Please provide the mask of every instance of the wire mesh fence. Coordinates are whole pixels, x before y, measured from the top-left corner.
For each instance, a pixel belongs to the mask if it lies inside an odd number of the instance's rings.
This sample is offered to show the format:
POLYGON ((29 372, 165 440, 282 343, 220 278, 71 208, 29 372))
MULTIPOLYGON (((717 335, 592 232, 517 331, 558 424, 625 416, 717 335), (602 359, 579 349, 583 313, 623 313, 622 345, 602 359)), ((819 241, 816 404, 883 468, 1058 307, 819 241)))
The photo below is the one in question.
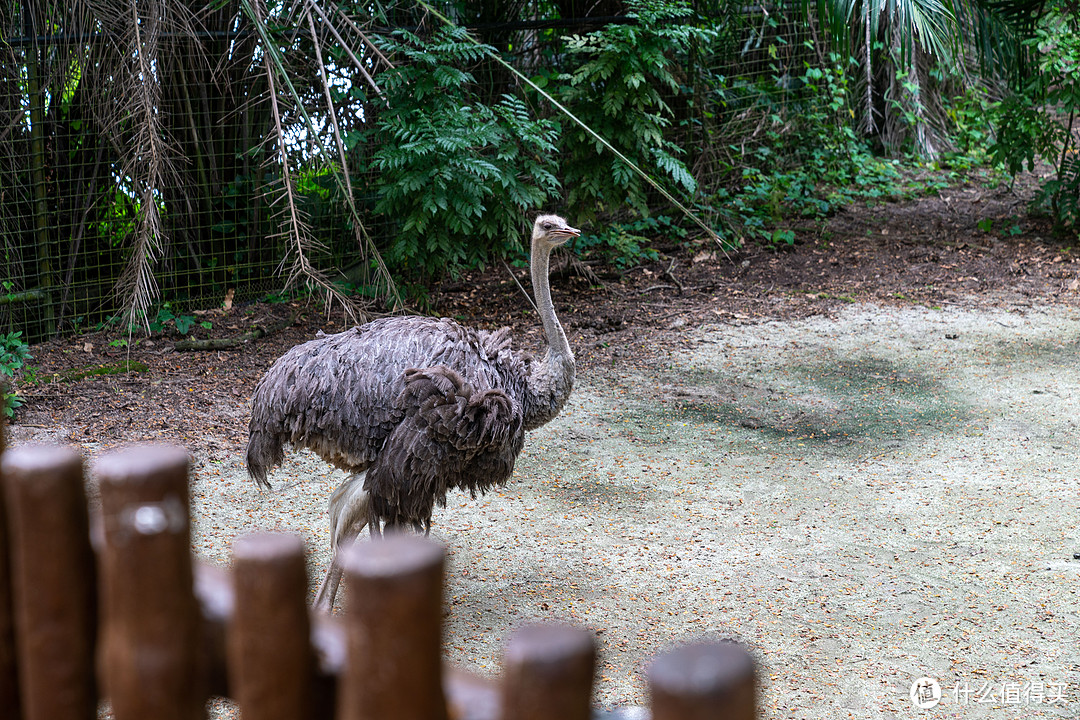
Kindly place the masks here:
MULTIPOLYGON (((380 41, 402 28, 422 38, 436 22, 425 8, 408 3, 369 15, 366 6, 321 6, 309 1, 300 15, 243 1, 214 3, 202 9, 168 3, 125 12, 126 4, 83 6, 30 1, 0 8, 0 327, 36 340, 120 319, 148 326, 165 309, 217 306, 228 295, 238 302, 284 292, 313 278, 347 293, 373 297, 386 292, 379 257, 401 246, 401 235, 420 230, 386 201, 388 184, 403 182, 388 172, 370 131, 388 110, 377 76, 419 61, 406 54, 389 59, 380 41)), ((758 140, 763 119, 777 109, 770 96, 822 50, 809 41, 808 26, 782 7, 713 1, 650 29, 661 38, 668 28, 705 27, 707 33, 691 34, 654 92, 660 106, 651 107, 674 164, 663 170, 664 153, 634 159, 706 215, 714 212, 715 191, 738 180, 740 160, 758 140), (684 166, 692 181, 680 182, 677 169, 684 166)), ((591 18, 572 3, 493 4, 467 13, 455 5, 443 10, 496 51, 501 62, 478 53, 466 67, 481 103, 517 97, 512 113, 557 120, 559 133, 577 132, 575 123, 535 92, 521 77, 535 78, 548 88, 571 88, 570 72, 597 56, 598 42, 580 39, 629 24, 645 25, 642 14, 630 19, 621 3, 590 4, 591 18)), ((595 166, 597 174, 619 174, 620 169, 590 137, 593 157, 551 159, 555 183, 541 194, 513 200, 517 208, 574 203, 573 187, 595 166)), ((586 115, 604 120, 604 108, 587 113, 591 91, 599 104, 620 96, 599 86, 577 94, 586 115)), ((599 132, 616 136, 623 115, 608 116, 599 132)), ((664 208, 665 200, 646 188, 643 207, 664 208)), ((483 189, 486 208, 499 190, 483 189)), ((642 52, 664 52, 664 45, 642 46, 642 52)), ((618 216, 618 203, 602 209, 608 216, 618 216)))
MULTIPOLYGON (((157 284, 163 299, 202 304, 232 288, 245 296, 267 291, 279 248, 266 240, 260 204, 258 156, 245 150, 244 133, 252 131, 236 108, 243 99, 224 94, 210 69, 193 62, 197 56, 177 52, 158 66, 154 107, 122 107, 123 94, 109 87, 122 81, 105 62, 85 62, 118 41, 103 30, 81 38, 62 33, 23 35, 0 44, 6 86, 0 94, 3 134, 0 156, 4 199, 0 213, 0 249, 4 256, 3 284, 7 324, 24 328, 30 337, 38 338, 61 330, 88 326, 119 314, 124 300, 121 292, 136 253, 155 256, 156 277, 135 280, 157 284), (169 153, 141 137, 161 129, 158 141, 174 145, 169 153), (160 122, 147 128, 138 111, 154 114, 160 122), (130 242, 141 234, 159 246, 130 242), (145 164, 171 165, 156 172, 145 164), (97 72, 105 75, 98 83, 91 79, 97 72)), ((203 35, 208 45, 230 41, 203 35)))

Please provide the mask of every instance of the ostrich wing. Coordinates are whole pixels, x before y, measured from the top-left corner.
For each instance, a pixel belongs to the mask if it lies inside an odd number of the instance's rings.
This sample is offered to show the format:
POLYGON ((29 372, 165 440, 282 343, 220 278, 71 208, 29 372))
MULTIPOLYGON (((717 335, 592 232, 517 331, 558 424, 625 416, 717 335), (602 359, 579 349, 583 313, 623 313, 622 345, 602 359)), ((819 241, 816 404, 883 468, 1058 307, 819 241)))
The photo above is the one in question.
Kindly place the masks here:
POLYGON ((284 445, 313 450, 330 464, 356 474, 365 470, 378 456, 384 442, 404 416, 404 406, 397 402, 404 387, 407 368, 445 366, 467 375, 476 388, 498 387, 502 382, 495 365, 512 362, 508 332, 475 332, 450 320, 414 317, 384 318, 341 333, 319 337, 290 349, 266 372, 254 392, 247 459, 249 472, 259 485, 268 487, 267 472, 284 459, 284 445))
POLYGON ((248 453, 248 471, 260 486, 269 486, 266 476, 270 467, 283 461, 285 443, 297 448, 310 448, 331 465, 354 472, 362 471, 376 455, 384 439, 402 417, 392 401, 401 386, 401 360, 395 357, 396 345, 378 343, 378 332, 371 337, 355 329, 338 334, 320 337, 292 348, 276 362, 260 381, 253 396, 248 453))
POLYGON ((444 506, 447 491, 456 487, 470 490, 474 495, 508 479, 523 442, 523 424, 520 404, 498 389, 475 391, 455 370, 441 366, 408 370, 405 375, 405 386, 396 403, 404 418, 387 439, 378 458, 368 470, 364 485, 370 496, 371 528, 378 528, 381 520, 389 526, 410 525, 419 530, 428 531, 435 503, 444 506))

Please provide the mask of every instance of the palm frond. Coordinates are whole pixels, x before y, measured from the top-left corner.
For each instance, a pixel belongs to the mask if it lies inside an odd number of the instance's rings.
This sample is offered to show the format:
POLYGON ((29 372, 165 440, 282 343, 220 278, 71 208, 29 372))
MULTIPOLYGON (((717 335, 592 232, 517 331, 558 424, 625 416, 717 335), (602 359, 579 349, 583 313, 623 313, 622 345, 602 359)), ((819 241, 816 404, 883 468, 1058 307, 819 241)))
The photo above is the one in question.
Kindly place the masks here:
MULTIPOLYGON (((282 264, 292 258, 286 284, 291 285, 301 281, 320 290, 331 300, 337 302, 354 318, 363 317, 363 311, 355 301, 340 291, 328 274, 317 268, 310 260, 310 256, 321 249, 321 245, 311 232, 298 206, 294 176, 291 167, 281 104, 282 98, 289 101, 290 109, 307 132, 314 162, 321 159, 339 189, 346 206, 362 257, 374 260, 376 277, 396 305, 402 304, 395 283, 367 232, 354 201, 345 147, 330 92, 330 86, 321 53, 315 21, 315 14, 328 26, 328 18, 311 2, 303 2, 293 6, 302 15, 296 19, 307 25, 318 53, 316 74, 321 80, 328 121, 338 157, 336 164, 327 160, 327 149, 318 144, 320 129, 307 110, 304 100, 292 80, 290 70, 266 22, 264 9, 253 4, 251 0, 241 0, 241 4, 261 39, 263 48, 264 71, 268 87, 266 99, 270 104, 273 121, 273 141, 276 145, 275 156, 280 167, 281 189, 278 200, 284 202, 283 234, 288 240, 289 252, 282 264)), ((330 35, 343 44, 342 35, 335 30, 330 35)), ((378 89, 372 79, 372 88, 378 89)))
POLYGON ((111 80, 95 108, 98 121, 120 158, 121 192, 129 193, 137 207, 136 222, 128 240, 128 258, 117 284, 127 325, 141 324, 147 328, 149 309, 160 293, 156 277, 156 265, 169 245, 161 215, 161 206, 164 189, 175 181, 176 154, 160 111, 162 96, 160 75, 165 33, 195 36, 191 18, 184 5, 153 0, 147 3, 95 3, 92 7, 94 20, 114 41, 116 47, 101 50, 89 65, 111 80))
POLYGON ((983 73, 1009 78, 1015 81, 1023 77, 1030 65, 1028 53, 1023 44, 1023 40, 1031 36, 1038 20, 1045 12, 1045 0, 971 0, 956 3, 956 12, 960 41, 966 46, 974 48, 983 73))
MULTIPOLYGON (((395 309, 403 305, 389 271, 366 230, 355 205, 346 147, 340 131, 340 127, 330 90, 330 84, 326 72, 314 19, 309 12, 307 18, 316 54, 316 62, 323 89, 326 105, 341 168, 340 178, 344 183, 344 193, 358 245, 365 257, 369 256, 376 259, 378 275, 387 281, 387 294, 393 297, 395 309)), ((370 81, 371 86, 381 95, 373 78, 364 71, 363 76, 370 81)), ((329 24, 327 18, 320 12, 320 17, 329 24)), ((340 36, 335 31, 335 37, 340 40, 340 36)), ((355 57, 350 50, 350 57, 355 57)), ((308 4, 314 7, 314 2, 308 4)))

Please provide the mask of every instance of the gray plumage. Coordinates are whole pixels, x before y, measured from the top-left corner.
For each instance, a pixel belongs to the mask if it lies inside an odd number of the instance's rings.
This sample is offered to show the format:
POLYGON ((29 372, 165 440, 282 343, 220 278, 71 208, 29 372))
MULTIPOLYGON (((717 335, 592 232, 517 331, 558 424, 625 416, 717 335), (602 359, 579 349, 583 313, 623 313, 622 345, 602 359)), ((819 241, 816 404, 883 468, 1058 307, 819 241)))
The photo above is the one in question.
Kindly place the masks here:
POLYGON ((327 462, 352 474, 334 491, 329 504, 333 559, 316 604, 331 609, 341 573, 336 557, 340 544, 355 539, 367 524, 375 536, 385 527, 410 527, 427 533, 435 505, 445 506, 447 491, 461 488, 474 496, 508 480, 524 443, 524 433, 554 419, 568 399, 574 379, 574 358, 552 305, 547 275, 550 251, 580 233, 556 215, 542 215, 534 223, 531 248, 531 270, 536 301, 549 346, 541 361, 515 351, 507 327, 493 332, 468 328, 452 320, 410 316, 380 319, 335 335, 321 335, 292 349, 279 358, 260 381, 253 397, 247 457, 248 472, 260 487, 269 487, 268 470, 283 460, 286 446, 311 449, 327 462))

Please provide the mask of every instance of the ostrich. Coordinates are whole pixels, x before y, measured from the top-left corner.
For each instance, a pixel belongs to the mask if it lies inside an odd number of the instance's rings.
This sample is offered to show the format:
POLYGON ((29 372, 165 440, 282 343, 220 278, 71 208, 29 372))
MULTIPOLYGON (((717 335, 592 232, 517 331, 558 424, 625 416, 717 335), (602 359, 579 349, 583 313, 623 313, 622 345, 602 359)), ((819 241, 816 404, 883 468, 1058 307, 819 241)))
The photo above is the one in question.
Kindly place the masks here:
POLYGON ((459 488, 476 495, 507 481, 524 443, 524 431, 538 428, 558 415, 570 395, 575 374, 574 357, 551 301, 548 273, 550 251, 581 233, 557 215, 541 215, 535 220, 531 240, 531 274, 536 302, 549 348, 541 361, 512 350, 509 327, 492 332, 468 328, 450 319, 409 316, 385 317, 337 334, 323 335, 294 347, 277 360, 258 383, 253 397, 247 454, 247 471, 258 486, 268 488, 267 471, 284 459, 284 445, 311 449, 327 462, 351 473, 333 493, 329 502, 332 559, 315 605, 330 612, 342 573, 336 553, 343 542, 353 541, 367 525, 374 537, 384 528, 408 527, 428 533, 435 504, 444 507, 447 490, 459 488))

